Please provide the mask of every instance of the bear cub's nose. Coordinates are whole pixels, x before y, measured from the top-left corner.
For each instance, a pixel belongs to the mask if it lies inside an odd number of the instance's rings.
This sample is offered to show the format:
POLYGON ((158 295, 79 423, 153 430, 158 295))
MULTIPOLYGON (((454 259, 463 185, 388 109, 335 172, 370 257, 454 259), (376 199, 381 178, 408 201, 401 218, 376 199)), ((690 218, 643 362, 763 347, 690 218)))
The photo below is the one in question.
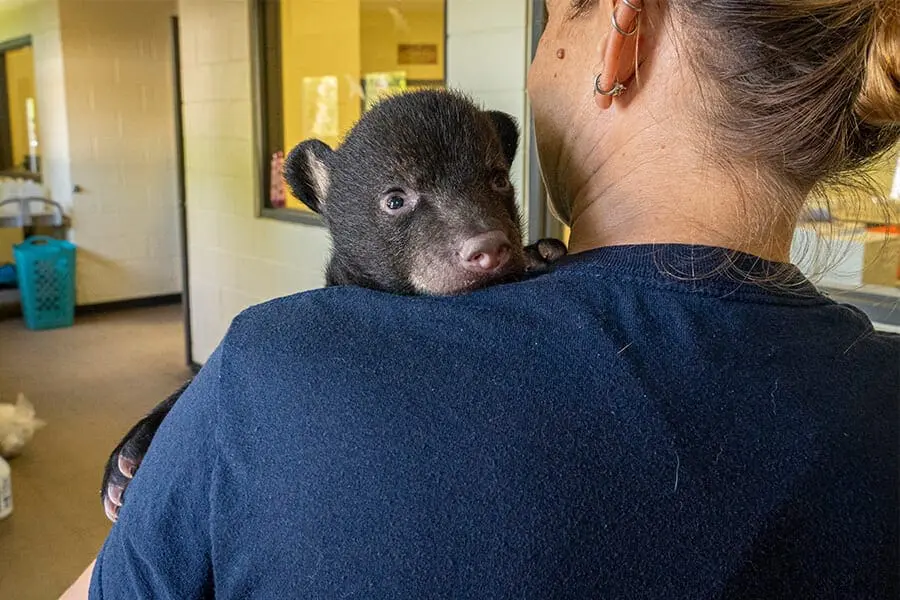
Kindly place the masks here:
POLYGON ((511 244, 506 234, 499 230, 494 230, 471 237, 465 241, 460 252, 463 268, 471 272, 480 273, 490 273, 498 270, 509 262, 511 254, 511 244))

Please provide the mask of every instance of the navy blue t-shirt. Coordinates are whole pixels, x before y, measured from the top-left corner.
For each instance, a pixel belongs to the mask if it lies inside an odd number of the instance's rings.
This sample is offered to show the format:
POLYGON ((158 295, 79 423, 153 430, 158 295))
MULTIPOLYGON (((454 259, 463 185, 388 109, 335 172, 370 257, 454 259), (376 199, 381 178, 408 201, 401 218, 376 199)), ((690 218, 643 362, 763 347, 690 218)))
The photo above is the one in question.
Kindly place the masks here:
POLYGON ((96 563, 91 598, 686 598, 892 598, 900 594, 898 420, 900 397, 900 337, 876 333, 863 313, 824 298, 794 270, 770 285, 750 283, 784 269, 748 255, 730 256, 711 248, 667 245, 606 248, 570 256, 552 273, 458 297, 402 297, 351 287, 317 290, 269 302, 244 312, 161 427, 96 563))

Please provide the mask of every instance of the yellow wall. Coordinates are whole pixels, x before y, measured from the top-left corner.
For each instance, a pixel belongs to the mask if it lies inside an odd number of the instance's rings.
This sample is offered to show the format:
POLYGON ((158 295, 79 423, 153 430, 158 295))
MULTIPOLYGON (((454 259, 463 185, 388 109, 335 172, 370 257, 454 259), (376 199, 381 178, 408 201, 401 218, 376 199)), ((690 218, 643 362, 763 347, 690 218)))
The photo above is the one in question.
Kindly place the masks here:
POLYGON ((899 148, 887 154, 873 169, 873 177, 875 181, 878 192, 884 197, 888 197, 890 193, 895 172, 897 165, 898 152, 900 152, 900 146, 899 148))
POLYGON ((443 2, 437 0, 432 8, 405 9, 401 12, 389 7, 368 5, 363 8, 361 21, 362 51, 362 64, 363 72, 405 71, 409 80, 444 80, 445 31, 443 2), (398 48, 399 44, 433 44, 437 46, 438 54, 437 65, 398 65, 398 48))
POLYGON ((890 213, 885 211, 885 207, 878 201, 873 202, 869 195, 874 194, 876 199, 889 199, 899 150, 895 150, 885 155, 882 160, 872 165, 866 172, 869 180, 875 187, 871 190, 866 187, 857 187, 835 186, 824 189, 824 196, 815 196, 810 199, 811 206, 827 206, 835 217, 843 220, 869 222, 890 219, 893 223, 897 219, 890 213))
MULTIPOLYGON (((33 51, 31 45, 22 48, 5 52, 5 57, 8 92, 9 111, 13 158, 18 167, 28 152, 28 142, 25 112, 25 99, 29 97, 35 98, 33 51)), ((22 242, 23 237, 22 230, 15 228, 0 229, 0 264, 13 261, 12 246, 22 242)))
MULTIPOLYGON (((309 137, 317 137, 335 147, 341 136, 360 116, 360 99, 358 93, 360 66, 360 13, 359 0, 332 0, 325 2, 314 0, 293 0, 281 3, 282 70, 283 74, 284 139, 285 151, 309 137), (337 135, 316 134, 314 128, 316 109, 307 92, 312 78, 337 76, 338 88, 334 105, 323 107, 336 112, 337 135)), ((289 208, 305 208, 288 193, 286 201, 289 208)))
POLYGON ((16 165, 21 165, 24 158, 28 153, 28 141, 25 108, 26 98, 35 98, 33 51, 31 45, 19 49, 7 51, 5 55, 10 113, 13 155, 16 165))
MULTIPOLYGON (((338 76, 337 114, 340 132, 348 129, 359 117, 359 96, 355 93, 360 71, 360 17, 359 0, 331 0, 325 3, 318 0, 294 0, 281 3, 282 62, 285 133, 285 147, 289 148, 312 135, 311 113, 304 104, 304 79, 313 77, 338 76)), ((339 135, 323 139, 326 143, 337 144, 339 135)))
MULTIPOLYGON (((36 0, 8 1, 0 0, 0 42, 30 36, 32 40, 35 87, 40 92, 36 102, 36 112, 47 131, 38 131, 40 146, 42 176, 44 185, 49 188, 53 198, 65 206, 70 207, 72 184, 69 169, 68 124, 66 118, 66 106, 64 86, 59 83, 63 78, 62 49, 60 31, 59 0, 36 0)), ((21 240, 22 230, 3 227, 0 231, 0 264, 12 259, 11 245, 21 240)))

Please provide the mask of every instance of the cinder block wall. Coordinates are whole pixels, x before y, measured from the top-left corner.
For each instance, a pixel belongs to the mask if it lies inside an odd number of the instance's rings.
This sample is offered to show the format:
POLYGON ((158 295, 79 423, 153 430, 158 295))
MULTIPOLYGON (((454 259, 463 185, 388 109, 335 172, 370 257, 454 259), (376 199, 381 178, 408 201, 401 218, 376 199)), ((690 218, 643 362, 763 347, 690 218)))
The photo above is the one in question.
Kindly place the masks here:
POLYGON ((71 196, 73 226, 72 239, 78 246, 78 304, 86 304, 176 293, 182 290, 178 223, 174 82, 170 19, 177 11, 176 0, 61 0, 60 9, 71 182, 84 190, 71 196))
POLYGON ((0 3, 0 41, 31 35, 34 50, 35 82, 40 128, 38 132, 44 179, 53 199, 65 205, 72 218, 71 238, 79 247, 77 303, 86 304, 181 292, 178 232, 172 56, 169 19, 177 10, 176 0, 8 0, 0 3), (84 188, 84 193, 72 194, 75 184, 84 188))
POLYGON ((256 166, 252 101, 250 39, 250 3, 246 0, 180 0, 185 137, 192 334, 194 360, 204 362, 224 335, 232 319, 244 308, 271 298, 321 286, 328 247, 327 233, 320 227, 257 218, 256 213, 260 181, 256 166))
POLYGON ((510 177, 516 189, 523 218, 527 218, 527 200, 529 191, 527 187, 528 133, 530 129, 526 90, 526 77, 529 64, 528 41, 530 17, 527 0, 447 0, 447 69, 448 85, 466 91, 487 108, 506 112, 514 116, 518 121, 522 135, 518 154, 510 177))
MULTIPOLYGON (((69 171, 68 126, 66 116, 66 99, 63 78, 63 58, 58 0, 9 0, 0 3, 0 40, 5 41, 30 36, 32 40, 35 74, 36 106, 42 126, 38 133, 44 179, 54 198, 68 206, 71 198, 71 183, 69 171)), ((21 241, 21 231, 0 229, 0 263, 12 259, 11 244, 21 241)))

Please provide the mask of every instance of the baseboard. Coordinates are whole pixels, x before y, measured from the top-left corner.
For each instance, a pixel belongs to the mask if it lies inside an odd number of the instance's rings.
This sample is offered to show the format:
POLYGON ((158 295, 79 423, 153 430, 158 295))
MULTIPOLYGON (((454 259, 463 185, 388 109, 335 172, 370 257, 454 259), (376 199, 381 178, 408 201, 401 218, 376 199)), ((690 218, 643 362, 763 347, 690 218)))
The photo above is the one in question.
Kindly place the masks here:
MULTIPOLYGON (((79 316, 139 308, 148 308, 180 304, 182 300, 182 294, 169 294, 163 295, 76 306, 75 311, 76 316, 79 316)), ((0 294, 0 318, 18 318, 22 317, 21 306, 17 290, 3 290, 0 294)))
POLYGON ((13 318, 18 318, 22 317, 19 293, 17 289, 4 289, 0 291, 0 319, 13 318))
POLYGON ((148 308, 178 304, 182 302, 182 294, 168 294, 162 295, 138 298, 76 306, 75 311, 76 316, 80 316, 101 313, 140 308, 148 308))

